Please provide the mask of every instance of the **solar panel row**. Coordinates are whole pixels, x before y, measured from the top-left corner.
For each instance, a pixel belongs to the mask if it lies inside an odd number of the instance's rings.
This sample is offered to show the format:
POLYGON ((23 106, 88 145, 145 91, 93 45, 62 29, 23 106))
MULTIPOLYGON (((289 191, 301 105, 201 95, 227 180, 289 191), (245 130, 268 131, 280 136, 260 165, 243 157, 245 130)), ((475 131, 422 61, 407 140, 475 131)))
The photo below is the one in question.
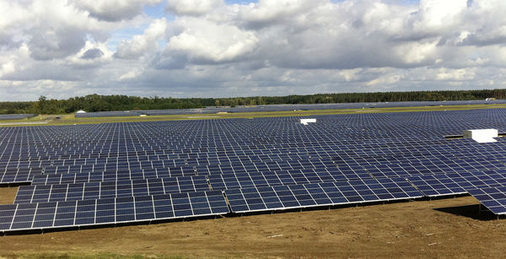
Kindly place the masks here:
POLYGON ((347 182, 326 182, 310 184, 266 187, 256 187, 226 190, 225 193, 233 212, 242 213, 246 212, 270 210, 275 210, 321 206, 326 206, 395 200, 421 198, 422 194, 417 190, 410 183, 403 179, 388 179, 383 179, 359 180, 347 182))
POLYGON ((28 118, 35 116, 35 114, 3 114, 1 115, 0 116, 0 120, 16 120, 28 118))
POLYGON ((485 188, 489 187, 504 186, 506 185, 506 169, 495 171, 482 171, 466 172, 446 174, 436 175, 429 175, 410 177, 407 179, 411 182, 426 196, 431 197, 450 195, 463 194, 468 192, 468 190, 485 188))
MULTIPOLYGON (((298 123, 298 118, 279 118, 128 123, 46 127, 0 128, 0 183, 28 182, 32 185, 21 186, 14 204, 0 206, 0 220, 11 221, 0 226, 0 232, 68 226, 74 227, 89 224, 107 224, 162 219, 155 216, 156 204, 152 202, 152 214, 146 219, 131 210, 138 198, 154 201, 155 197, 164 197, 169 200, 194 193, 211 193, 224 202, 225 213, 238 213, 373 202, 468 193, 470 190, 502 186, 506 168, 505 139, 500 139, 495 143, 480 144, 468 139, 445 139, 443 135, 458 135, 465 129, 487 127, 505 130, 506 112, 500 109, 490 110, 380 114, 364 114, 319 116, 317 122, 306 126, 298 123), (81 219, 69 211, 87 203, 95 205, 94 218, 81 219), (108 208, 103 218, 100 208, 108 208), (61 216, 63 221, 54 221, 61 216)), ((187 199, 186 212, 174 212, 170 218, 215 214, 189 212, 188 205, 193 209, 192 199, 187 199)))
POLYGON ((229 210, 221 191, 203 191, 199 192, 190 192, 161 195, 92 199, 49 202, 22 203, 9 205, 0 205, 0 230, 7 231, 15 231, 39 229, 71 227, 81 227, 93 225, 126 223, 173 219, 180 218, 197 217, 227 214, 229 210))
POLYGON ((490 187, 469 189, 466 191, 475 198, 488 209, 492 212, 497 215, 506 215, 506 186, 500 186, 496 187, 490 187))
MULTIPOLYGON (((32 150, 34 152, 39 151, 38 156, 42 156, 41 152, 45 148, 48 155, 52 153, 61 157, 70 156, 74 154, 98 154, 116 155, 123 150, 127 152, 135 151, 137 146, 126 141, 128 137, 137 138, 141 147, 153 149, 158 150, 169 150, 176 146, 184 148, 190 148, 195 145, 201 146, 211 144, 207 139, 213 140, 217 145, 226 143, 227 139, 216 139, 216 136, 207 134, 210 131, 204 131, 193 134, 183 134, 178 138, 174 138, 175 134, 164 129, 155 124, 153 126, 162 131, 148 137, 142 137, 142 131, 149 132, 155 131, 155 128, 135 126, 136 127, 124 126, 125 129, 108 126, 95 126, 97 131, 106 131, 103 135, 94 136, 80 143, 72 140, 78 137, 73 131, 81 131, 82 126, 76 126, 78 129, 69 132, 65 130, 60 130, 62 137, 57 142, 42 138, 34 141, 35 147, 40 141, 44 148, 36 148, 32 147, 27 150, 19 150, 26 152, 32 150), (89 141, 96 141, 100 139, 99 143, 95 145, 84 145, 89 141), (169 136, 174 143, 169 143, 159 140, 166 140, 169 136), (169 145, 161 145, 161 143, 166 143, 169 145), (109 134, 113 132, 118 132, 114 134, 109 134), (133 150, 128 150, 131 146, 133 150), (206 135, 197 135, 206 133, 206 135), (53 143, 61 143, 56 145, 53 143)), ((375 140, 387 137, 398 138, 403 138, 410 135, 413 131, 407 132, 389 131, 387 127, 382 127, 373 121, 369 122, 368 120, 386 120, 383 118, 371 118, 362 118, 364 124, 362 126, 356 125, 353 119, 344 120, 343 124, 348 126, 349 130, 343 131, 344 127, 328 126, 323 129, 336 130, 335 134, 327 135, 319 134, 318 138, 328 141, 333 139, 340 143, 347 140, 370 141, 373 136, 375 140), (335 137, 346 137, 345 139, 335 137), (360 139, 355 139, 356 135, 360 139)), ((253 144, 258 145, 260 140, 266 140, 265 136, 261 138, 258 133, 251 136, 247 135, 253 130, 243 127, 258 125, 263 131, 276 138, 281 139, 275 132, 277 130, 283 131, 290 130, 286 135, 292 135, 292 138, 298 138, 307 142, 311 141, 309 134, 313 131, 300 131, 300 127, 296 127, 296 125, 286 125, 282 127, 278 125, 271 125, 266 127, 260 123, 249 123, 240 120, 233 123, 236 124, 245 124, 241 129, 238 125, 230 125, 235 127, 232 135, 227 136, 232 136, 241 140, 248 139, 257 141, 253 144), (246 134, 239 134, 234 131, 244 130, 246 134), (294 137, 293 133, 300 134, 294 137)), ((445 130, 444 127, 424 127, 428 130, 422 129, 420 123, 414 124, 417 128, 421 128, 416 130, 417 134, 425 134, 421 136, 414 136, 413 139, 427 138, 427 132, 429 132, 433 138, 440 135, 439 131, 445 130)), ((199 128, 199 126, 207 127, 206 123, 191 123, 186 125, 174 125, 176 130, 187 130, 191 126, 199 128)), ((395 120, 411 120, 409 116, 404 115, 402 116, 398 115, 384 122, 391 123, 395 120)), ((446 123, 452 123, 451 114, 440 114, 440 116, 450 121, 446 123)), ((483 126, 492 123, 487 123, 474 123, 475 125, 483 126)), ((15 157, 17 150, 11 150, 15 153, 10 153, 11 157, 15 157)), ((224 125, 215 125, 217 131, 224 125)), ((440 123, 438 119, 427 123, 440 123)), ((27 138, 36 137, 27 133, 27 138)), ((474 124, 472 123, 466 123, 468 128, 474 124)), ((404 124, 411 125, 411 123, 401 123, 404 124)), ((51 159, 58 159, 58 156, 51 159)))
POLYGON ((65 184, 37 185, 30 185, 20 186, 16 197, 14 203, 23 203, 44 202, 107 198, 114 197, 124 197, 152 195, 176 193, 211 190, 205 176, 196 176, 194 177, 164 178, 157 178, 130 180, 112 181, 102 181, 81 183, 65 184))

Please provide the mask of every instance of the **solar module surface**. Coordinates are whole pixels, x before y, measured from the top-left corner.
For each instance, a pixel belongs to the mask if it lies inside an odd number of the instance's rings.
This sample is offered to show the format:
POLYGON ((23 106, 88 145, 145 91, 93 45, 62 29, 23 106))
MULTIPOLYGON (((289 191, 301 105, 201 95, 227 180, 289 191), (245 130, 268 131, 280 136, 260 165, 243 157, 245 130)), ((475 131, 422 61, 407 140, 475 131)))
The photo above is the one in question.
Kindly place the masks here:
POLYGON ((0 128, 0 184, 29 184, 20 186, 14 204, 0 205, 0 232, 49 229, 138 222, 243 213, 381 202, 471 193, 495 214, 504 214, 505 208, 501 194, 506 182, 506 147, 504 138, 498 138, 496 143, 478 143, 470 139, 446 139, 445 135, 460 135, 466 129, 491 128, 506 132, 506 111, 502 109, 481 110, 331 115, 317 116, 317 123, 302 125, 299 117, 120 123, 85 125, 16 127, 0 128))
POLYGON ((0 116, 0 121, 3 120, 16 120, 28 118, 35 116, 37 115, 33 114, 3 114, 1 115, 0 116))

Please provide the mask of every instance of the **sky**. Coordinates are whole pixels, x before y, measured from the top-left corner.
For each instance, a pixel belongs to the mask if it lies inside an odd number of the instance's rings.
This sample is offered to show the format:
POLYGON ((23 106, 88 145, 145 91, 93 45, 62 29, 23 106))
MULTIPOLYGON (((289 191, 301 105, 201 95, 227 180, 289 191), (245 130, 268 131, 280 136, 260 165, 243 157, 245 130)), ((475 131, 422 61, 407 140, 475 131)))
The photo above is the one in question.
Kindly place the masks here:
POLYGON ((51 99, 63 99, 91 94, 181 98, 196 97, 280 96, 295 94, 438 90, 497 89, 506 87, 506 2, 498 0, 223 0, 0 0, 0 101, 36 101, 41 95, 51 99))

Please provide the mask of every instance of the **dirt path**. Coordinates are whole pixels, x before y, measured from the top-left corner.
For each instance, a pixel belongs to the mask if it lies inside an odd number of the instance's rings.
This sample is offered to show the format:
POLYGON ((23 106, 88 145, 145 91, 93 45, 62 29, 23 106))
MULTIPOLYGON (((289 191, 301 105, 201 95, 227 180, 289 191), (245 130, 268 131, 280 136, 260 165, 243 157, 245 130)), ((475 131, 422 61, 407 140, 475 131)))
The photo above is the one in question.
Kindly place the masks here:
POLYGON ((258 215, 146 225, 83 230, 29 235, 0 237, 0 255, 7 256, 86 256, 139 255, 159 257, 173 256, 192 257, 244 257, 248 258, 267 257, 291 258, 296 257, 372 257, 463 257, 501 257, 506 248, 504 237, 506 230, 506 220, 496 220, 488 214, 479 214, 478 203, 473 197, 460 197, 462 198, 397 203, 323 210, 258 215))

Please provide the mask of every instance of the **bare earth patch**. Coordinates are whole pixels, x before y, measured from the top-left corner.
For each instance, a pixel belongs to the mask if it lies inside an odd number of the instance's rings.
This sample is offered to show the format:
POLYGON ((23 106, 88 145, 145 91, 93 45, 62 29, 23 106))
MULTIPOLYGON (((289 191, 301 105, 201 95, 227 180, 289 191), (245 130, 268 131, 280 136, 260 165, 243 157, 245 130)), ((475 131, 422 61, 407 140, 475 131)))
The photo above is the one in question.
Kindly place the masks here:
POLYGON ((243 257, 247 258, 270 257, 292 258, 297 257, 372 257, 451 257, 455 258, 468 257, 502 257, 506 247, 506 242, 503 242, 506 225, 504 220, 497 220, 488 213, 480 213, 477 201, 473 197, 467 197, 422 201, 395 203, 321 210, 242 216, 145 225, 69 231, 27 235, 0 236, 0 256, 14 257, 21 256, 111 256, 132 256, 137 255, 157 257, 177 256, 188 257, 243 257))
POLYGON ((0 187, 0 205, 5 204, 11 204, 14 202, 18 189, 18 187, 0 187))

